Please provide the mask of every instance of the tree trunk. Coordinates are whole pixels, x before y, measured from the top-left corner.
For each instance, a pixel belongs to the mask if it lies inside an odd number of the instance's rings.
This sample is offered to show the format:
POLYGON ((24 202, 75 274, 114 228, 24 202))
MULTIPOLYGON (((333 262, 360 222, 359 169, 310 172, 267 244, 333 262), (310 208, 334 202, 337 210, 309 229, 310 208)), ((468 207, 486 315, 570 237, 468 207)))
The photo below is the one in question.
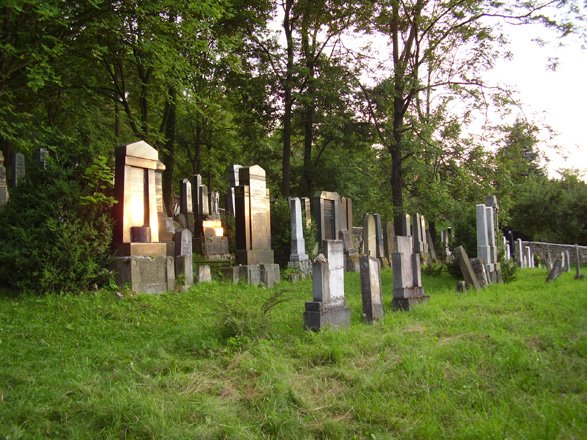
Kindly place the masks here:
MULTIPOLYGON (((303 190, 304 194, 309 195, 313 185, 313 173, 312 150, 314 138, 314 121, 316 112, 314 76, 315 72, 313 47, 310 44, 308 24, 307 19, 310 13, 307 8, 302 25, 302 51, 304 55, 307 72, 307 82, 304 115, 304 145, 303 168, 303 190)), ((309 8, 312 3, 308 3, 309 8)))
POLYGON ((161 128, 164 135, 164 147, 162 153, 162 161, 166 167, 163 173, 163 198, 166 209, 169 216, 173 215, 174 194, 173 190, 174 170, 174 154, 175 144, 176 122, 176 106, 175 97, 176 93, 174 88, 170 88, 168 92, 168 97, 165 106, 163 123, 161 128))
POLYGON ((291 148, 292 126, 292 118, 293 98, 292 94, 293 84, 294 49, 293 34, 291 19, 291 14, 293 6, 293 0, 287 0, 286 4, 283 24, 286 37, 287 47, 287 59, 286 74, 283 86, 284 88, 284 105, 283 128, 283 145, 282 168, 282 179, 281 192, 284 197, 290 196, 291 170, 290 166, 291 148))

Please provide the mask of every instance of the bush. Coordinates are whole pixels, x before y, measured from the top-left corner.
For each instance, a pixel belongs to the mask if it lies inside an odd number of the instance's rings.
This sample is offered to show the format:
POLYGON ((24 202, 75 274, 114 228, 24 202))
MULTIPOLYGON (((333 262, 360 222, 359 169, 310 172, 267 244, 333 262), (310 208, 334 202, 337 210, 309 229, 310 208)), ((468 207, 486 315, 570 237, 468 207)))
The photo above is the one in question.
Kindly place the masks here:
POLYGON ((85 168, 64 160, 50 159, 45 168, 35 167, 29 168, 27 177, 11 194, 11 198, 0 218, 0 283, 18 292, 51 293, 74 292, 87 289, 94 284, 103 284, 111 281, 110 274, 107 268, 112 227, 109 210, 114 200, 106 193, 111 190, 112 174, 104 157, 98 157, 85 168))
POLYGON ((287 266, 291 251, 291 218, 289 202, 287 198, 279 198, 271 205, 271 242, 274 253, 275 262, 279 264, 282 268, 287 266))

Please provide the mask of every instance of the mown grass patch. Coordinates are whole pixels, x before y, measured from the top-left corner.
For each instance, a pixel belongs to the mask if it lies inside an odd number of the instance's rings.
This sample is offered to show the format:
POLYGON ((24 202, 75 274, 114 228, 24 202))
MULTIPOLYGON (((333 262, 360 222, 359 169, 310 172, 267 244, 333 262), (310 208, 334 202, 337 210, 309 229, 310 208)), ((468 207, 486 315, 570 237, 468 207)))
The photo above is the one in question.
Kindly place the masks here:
POLYGON ((362 324, 359 274, 346 274, 346 295, 353 315, 351 328, 312 333, 302 329, 303 304, 311 298, 311 282, 281 283, 273 289, 215 283, 195 286, 185 294, 143 295, 119 299, 109 291, 76 296, 0 297, 0 437, 12 438, 430 438, 587 438, 587 284, 565 273, 556 283, 545 284, 545 270, 523 270, 516 282, 460 295, 454 292, 455 283, 449 276, 424 277, 424 287, 431 300, 407 313, 390 311, 392 280, 391 270, 383 271, 386 313, 384 321, 370 325, 362 324))

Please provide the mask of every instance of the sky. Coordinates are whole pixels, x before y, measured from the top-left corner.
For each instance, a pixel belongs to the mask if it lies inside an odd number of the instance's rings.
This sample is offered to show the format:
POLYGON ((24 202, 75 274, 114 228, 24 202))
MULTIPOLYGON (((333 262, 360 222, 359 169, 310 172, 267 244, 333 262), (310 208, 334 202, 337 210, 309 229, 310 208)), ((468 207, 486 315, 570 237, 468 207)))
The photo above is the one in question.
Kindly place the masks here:
MULTIPOLYGON (((500 61, 492 71, 487 73, 487 80, 509 85, 518 91, 518 96, 522 103, 523 114, 531 121, 539 125, 546 122, 556 133, 551 142, 540 142, 539 147, 550 160, 546 165, 550 177, 560 177, 556 170, 567 168, 577 168, 582 174, 582 179, 587 181, 587 50, 582 48, 578 41, 569 41, 563 48, 539 47, 532 39, 540 31, 526 27, 513 27, 507 31, 510 36, 513 59, 509 61, 500 61), (558 68, 554 71, 547 69, 548 58, 554 55, 558 57, 558 68), (558 152, 548 146, 554 144, 561 146, 558 152)), ((514 112, 513 118, 522 113, 514 112)))

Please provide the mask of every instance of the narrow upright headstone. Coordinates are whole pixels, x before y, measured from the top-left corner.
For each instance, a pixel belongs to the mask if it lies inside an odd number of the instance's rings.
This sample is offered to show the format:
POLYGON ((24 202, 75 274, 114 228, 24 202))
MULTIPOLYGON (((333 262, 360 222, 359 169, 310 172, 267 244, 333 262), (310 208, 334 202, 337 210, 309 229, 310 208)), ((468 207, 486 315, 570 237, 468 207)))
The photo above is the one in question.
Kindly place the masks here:
POLYGON ((338 240, 341 229, 341 216, 342 210, 340 206, 341 200, 340 195, 335 192, 322 191, 315 193, 313 200, 313 208, 314 215, 317 225, 317 239, 320 244, 325 240, 338 240))
POLYGON ((534 260, 532 251, 530 246, 526 246, 525 248, 526 252, 525 258, 527 262, 526 267, 531 268, 535 267, 534 266, 534 260))
POLYGON ((180 213, 185 214, 189 213, 193 213, 192 192, 192 187, 191 182, 187 179, 182 179, 180 182, 180 213))
POLYGON ((566 272, 570 272, 571 271, 570 254, 569 250, 565 250, 565 258, 566 266, 565 268, 566 272))
POLYGON ((516 242, 516 259, 518 263, 521 268, 525 268, 526 267, 524 263, 524 252, 523 243, 522 241, 519 237, 516 242))
POLYGON ((473 287, 478 291, 481 287, 479 281, 476 276, 470 260, 466 251, 463 246, 459 246, 454 249, 453 253, 460 268, 465 281, 468 285, 473 287))
POLYGON ((199 203, 200 215, 205 216, 211 215, 210 214, 210 210, 209 199, 208 188, 205 184, 200 186, 199 197, 199 203))
POLYGON ((377 237, 376 224, 375 217, 371 214, 365 214, 363 218, 363 251, 365 255, 369 255, 375 257, 377 256, 377 237))
POLYGON ((33 158, 38 165, 42 168, 46 168, 47 162, 49 156, 49 152, 47 149, 43 148, 38 148, 40 149, 37 149, 33 157, 33 158))
POLYGON ((291 247, 290 262, 299 262, 308 260, 308 256, 305 250, 305 242, 303 234, 303 220, 302 216, 301 203, 300 198, 289 198, 291 215, 291 247))
POLYGON ((575 247, 576 267, 576 272, 575 279, 582 279, 585 277, 584 276, 581 272, 580 266, 581 262, 579 250, 579 247, 576 243, 575 247))
MULTIPOLYGON (((376 231, 376 257, 383 263, 386 258, 385 255, 385 240, 384 238, 382 222, 380 214, 374 214, 373 216, 375 221, 376 231)), ((388 263, 386 267, 390 267, 388 263)))
POLYGON ((404 214, 406 215, 402 215, 401 219, 402 221, 402 225, 403 233, 407 236, 412 236, 411 218, 409 214, 404 214))
POLYGON ((487 218, 486 213, 486 206, 483 204, 476 204, 476 220, 477 242, 477 256, 483 260, 484 264, 487 264, 491 262, 491 258, 488 234, 487 218))
POLYGON ((302 197, 300 200, 306 228, 310 228, 312 223, 311 210, 311 202, 310 198, 306 197, 302 197))
POLYGON ((181 229, 175 233, 175 271, 176 281, 183 280, 183 288, 186 289, 192 285, 194 280, 193 273, 192 239, 192 232, 188 229, 181 229))
POLYGON ((385 250, 387 258, 391 261, 391 256, 395 250, 395 229, 394 224, 391 220, 385 223, 385 250))
POLYGON ((22 153, 18 152, 13 154, 12 169, 12 175, 11 184, 13 188, 17 187, 19 183, 25 176, 26 169, 25 166, 25 157, 22 153))
POLYGON ((431 234, 430 229, 426 229, 426 239, 430 256, 432 262, 436 262, 438 261, 433 238, 431 234))
POLYGON ((306 328, 316 331, 327 326, 337 327, 350 325, 350 311, 346 303, 344 295, 344 252, 342 240, 325 240, 322 245, 325 254, 319 254, 313 263, 312 273, 313 291, 313 301, 305 303, 304 324, 306 328))
POLYGON ((360 263, 361 289, 362 298, 363 316, 365 321, 369 323, 383 318, 382 294, 381 283, 380 264, 379 260, 370 256, 360 256, 360 263))
POLYGON ((406 236, 395 236, 395 251, 392 255, 393 281, 394 282, 392 306, 394 310, 410 310, 413 305, 420 302, 426 301, 428 297, 423 295, 422 281, 421 276, 421 263, 419 254, 413 253, 413 248, 412 237, 406 236))
POLYGON ((4 165, 4 156, 2 151, 0 151, 0 212, 3 210, 8 201, 9 197, 7 182, 6 173, 6 169, 4 165))

